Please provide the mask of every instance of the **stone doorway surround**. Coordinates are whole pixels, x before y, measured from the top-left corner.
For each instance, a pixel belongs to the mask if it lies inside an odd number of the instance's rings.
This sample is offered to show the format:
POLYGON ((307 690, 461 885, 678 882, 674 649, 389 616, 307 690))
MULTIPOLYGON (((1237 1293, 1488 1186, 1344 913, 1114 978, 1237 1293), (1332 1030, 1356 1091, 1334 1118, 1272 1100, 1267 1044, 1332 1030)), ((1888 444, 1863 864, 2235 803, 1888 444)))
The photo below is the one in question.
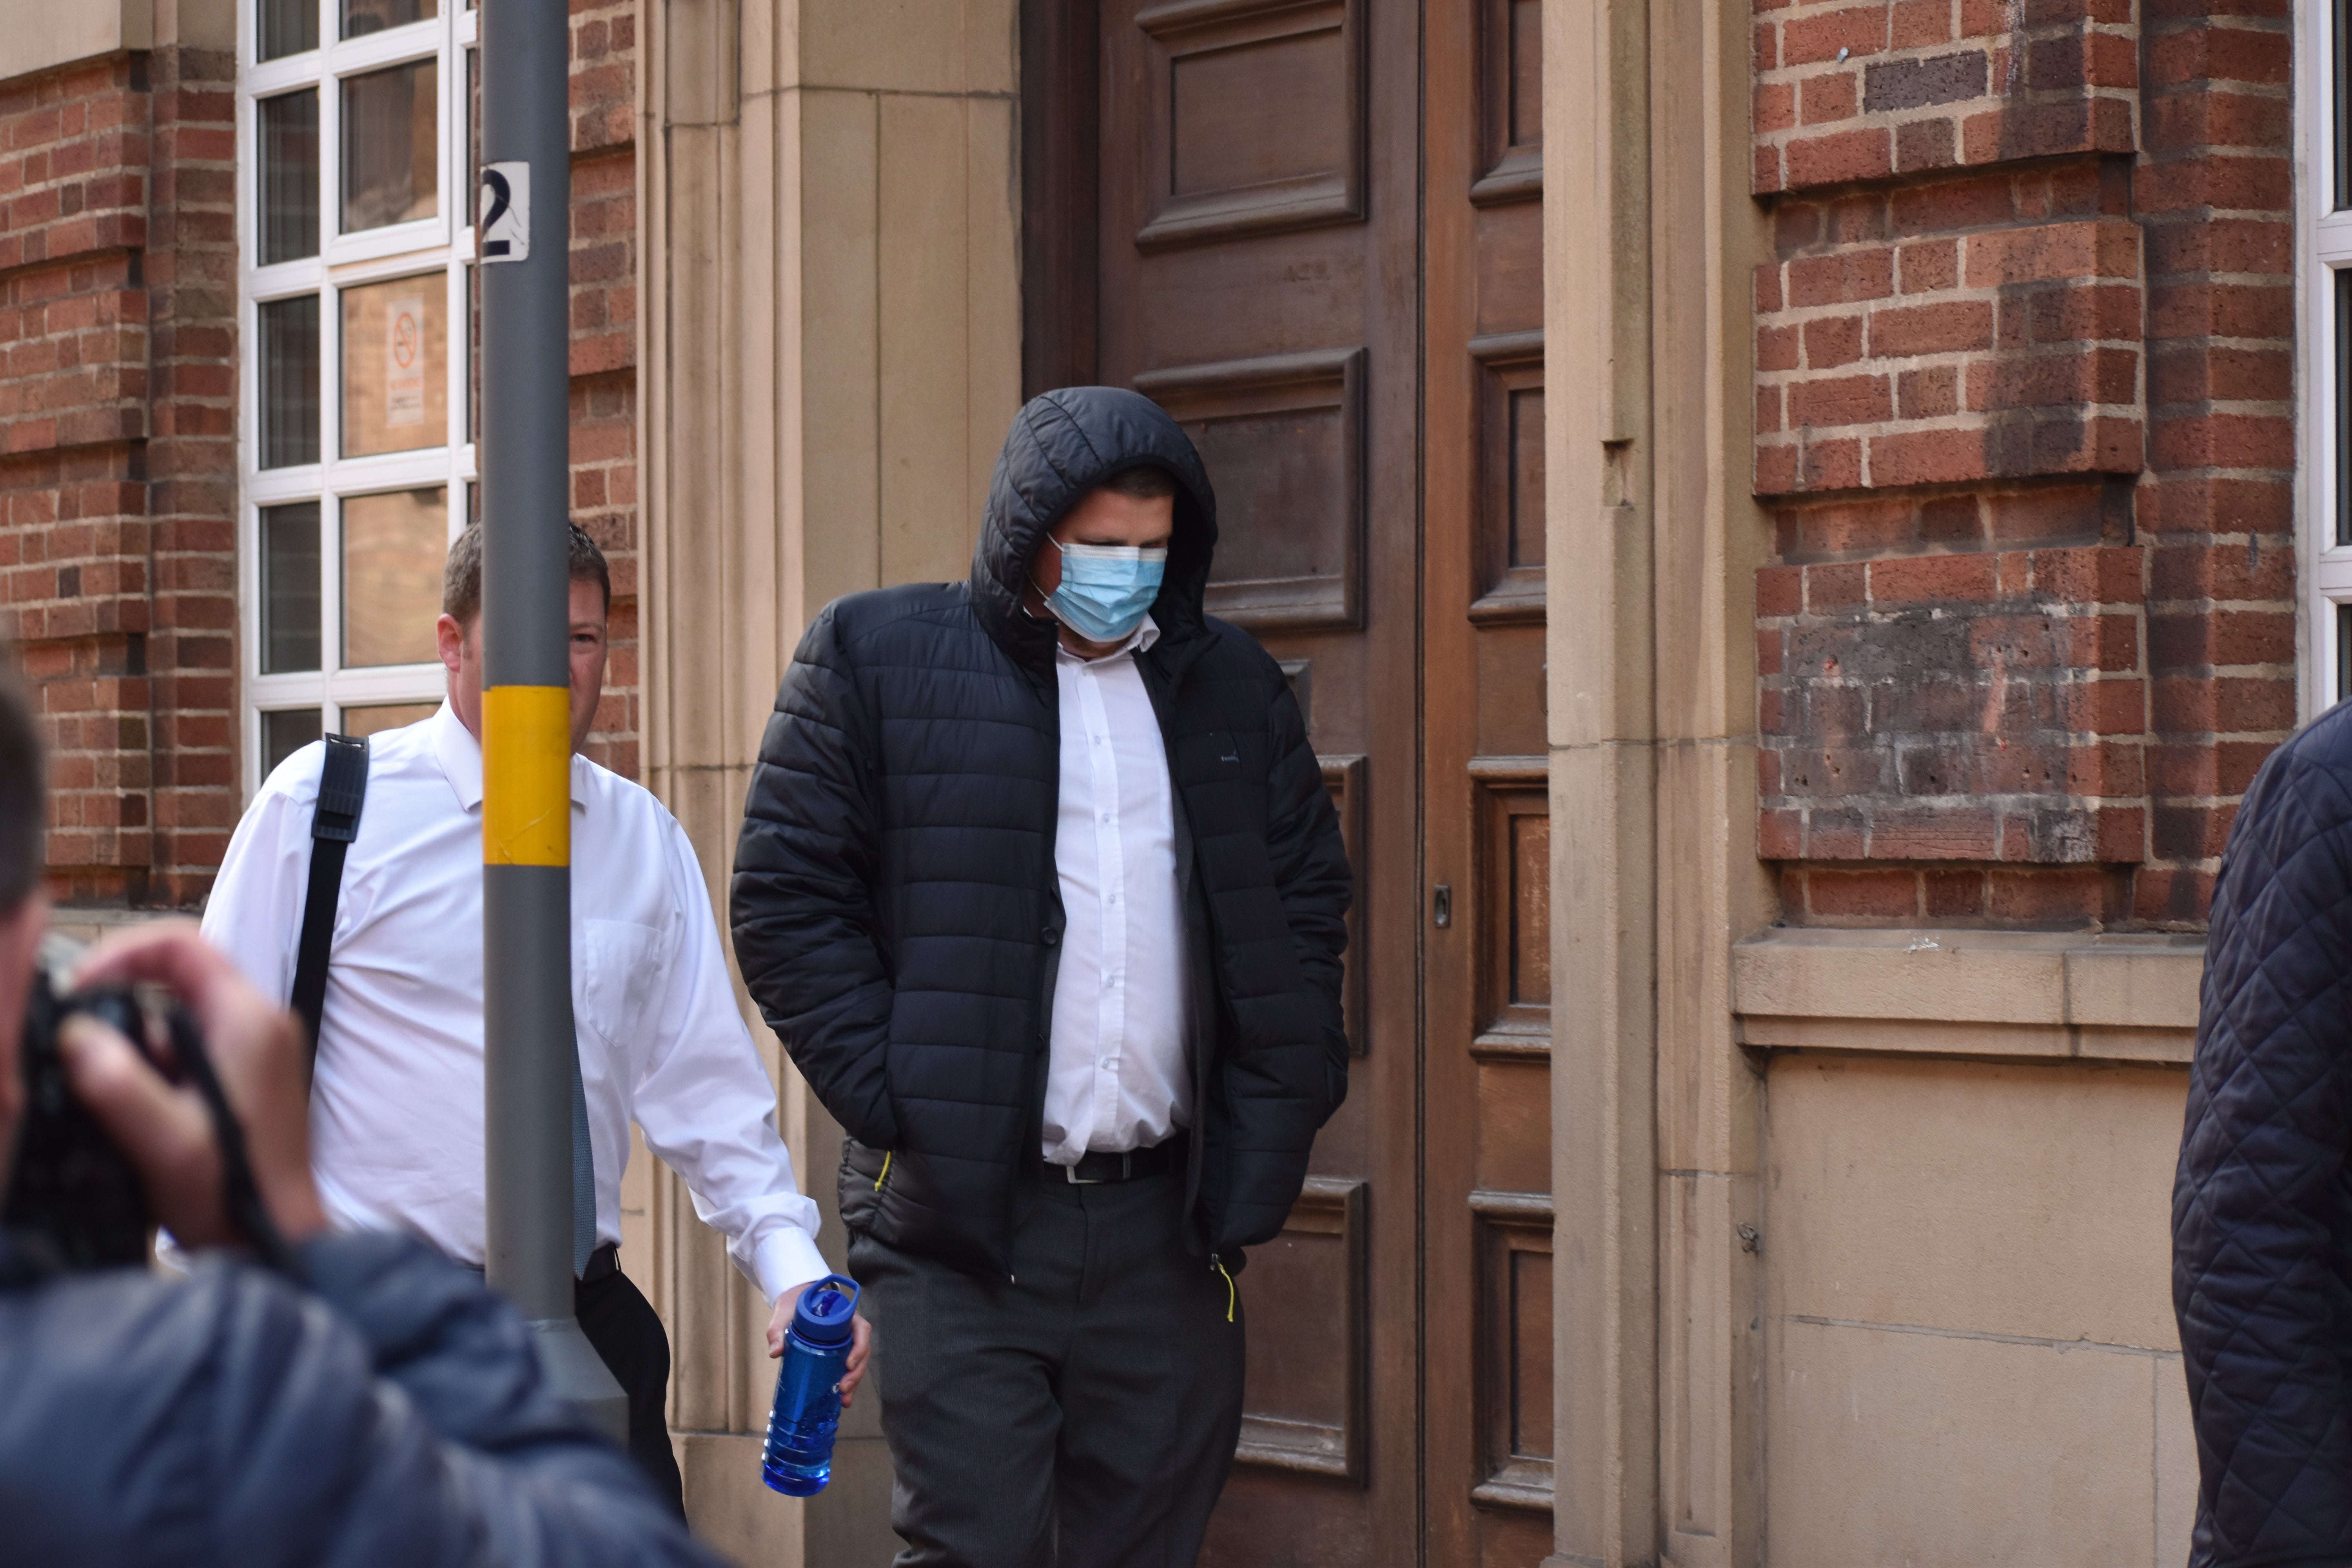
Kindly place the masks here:
MULTIPOLYGON (((676 812, 696 846, 722 919, 740 803, 775 690, 805 621, 835 595, 889 583, 962 576, 997 448, 1019 402, 1017 47, 1013 0, 643 0, 640 61, 641 448, 645 455, 645 783, 676 812)), ((768 1492, 757 1472, 773 1374, 762 1339, 766 1312, 673 1175, 643 1159, 632 1163, 630 1254, 656 1259, 651 1293, 674 1338, 671 1422, 693 1523, 706 1541, 746 1565, 884 1564, 897 1547, 887 1526, 889 1469, 871 1396, 850 1412, 829 1489, 805 1503, 768 1492)), ((743 1001, 781 1094, 781 1123, 803 1183, 828 1215, 821 1244, 837 1267, 845 1242, 834 1207, 839 1134, 743 1001)))

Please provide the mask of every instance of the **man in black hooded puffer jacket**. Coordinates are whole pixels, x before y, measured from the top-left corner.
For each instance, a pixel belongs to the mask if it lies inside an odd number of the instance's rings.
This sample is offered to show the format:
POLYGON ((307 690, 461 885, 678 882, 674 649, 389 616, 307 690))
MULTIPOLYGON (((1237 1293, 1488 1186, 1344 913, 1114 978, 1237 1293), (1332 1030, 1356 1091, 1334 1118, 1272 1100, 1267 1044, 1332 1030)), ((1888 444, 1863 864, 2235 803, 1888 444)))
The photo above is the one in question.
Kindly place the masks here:
POLYGON ((2247 793, 2231 832, 2212 904, 2197 1042, 2173 1205, 2173 1289, 2201 1474, 2191 1568, 2339 1568, 2352 1561, 2352 704, 2340 704, 2272 754, 2247 793))
POLYGON ((999 458, 969 582, 890 588, 836 600, 809 627, 782 688, 751 788, 731 892, 734 942, 746 984, 803 1074, 848 1133, 841 1184, 852 1258, 887 1346, 881 1394, 905 1565, 1191 1562, 1235 1448, 1243 1331, 1233 1281, 1245 1248, 1275 1237, 1303 1184, 1312 1140, 1346 1092, 1339 979, 1350 876, 1316 758, 1281 669, 1248 635, 1202 613, 1216 531, 1213 491, 1191 440, 1140 395, 1100 386, 1045 394, 1021 410, 999 458), (1070 601, 1090 583, 1128 585, 1125 612, 1070 601), (1122 973, 1157 1005, 1126 1011, 1122 973), (1089 745, 1112 748, 1131 765, 1108 773, 1089 745), (1164 577, 1149 598, 1153 546, 1165 542, 1164 577))

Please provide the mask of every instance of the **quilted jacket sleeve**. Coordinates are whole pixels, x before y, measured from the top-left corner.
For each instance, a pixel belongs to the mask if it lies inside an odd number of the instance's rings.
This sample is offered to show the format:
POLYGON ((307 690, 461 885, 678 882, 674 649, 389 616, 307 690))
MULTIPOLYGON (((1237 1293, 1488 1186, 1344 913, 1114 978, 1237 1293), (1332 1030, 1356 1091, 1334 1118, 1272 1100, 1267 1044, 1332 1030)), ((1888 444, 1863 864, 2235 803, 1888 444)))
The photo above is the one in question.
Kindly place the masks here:
POLYGON ((2347 1153, 2352 1150, 2352 717, 2339 710, 2274 753, 2247 796, 2232 831, 2214 901, 2187 1119, 2174 1198, 2174 1293, 2202 1478, 2192 1563, 2213 1568, 2352 1560, 2352 1205, 2347 1205, 2347 1153))
POLYGON ((747 988, 828 1111, 858 1141, 875 1149, 895 1149, 898 1133, 885 1067, 894 990, 877 933, 873 896, 877 825, 871 736, 831 605, 806 632, 781 689, 751 779, 733 873, 730 912, 737 957, 747 988))
POLYGON ((1317 1125, 1325 1123, 1345 1100, 1349 1057, 1343 1009, 1343 955, 1348 939, 1346 918, 1351 898, 1351 875, 1338 819, 1295 699, 1285 685, 1275 697, 1271 725, 1274 756, 1271 773, 1268 842, 1279 893, 1302 969, 1319 1005, 1329 1092, 1317 1125))
POLYGON ((186 1568, 403 1568, 431 1563, 463 1568, 713 1568, 620 1449, 585 1428, 546 1385, 526 1327, 512 1309, 415 1238, 375 1235, 321 1238, 302 1249, 310 1290, 236 1264, 206 1263, 186 1282, 164 1283, 130 1272, 71 1277, 0 1296, 0 1511, 10 1568, 153 1563, 186 1568))

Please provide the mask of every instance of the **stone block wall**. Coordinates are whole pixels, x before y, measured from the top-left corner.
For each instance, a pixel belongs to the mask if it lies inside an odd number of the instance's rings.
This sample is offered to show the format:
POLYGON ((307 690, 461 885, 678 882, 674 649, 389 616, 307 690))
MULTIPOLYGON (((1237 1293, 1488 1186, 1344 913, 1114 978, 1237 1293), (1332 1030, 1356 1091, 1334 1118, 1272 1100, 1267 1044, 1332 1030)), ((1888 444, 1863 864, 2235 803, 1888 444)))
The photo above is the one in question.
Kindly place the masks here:
POLYGON ((2201 921, 2238 795, 2295 718, 2288 10, 2277 0, 1879 0, 1863 5, 1762 3, 1755 13, 1752 190, 1771 212, 1777 256, 1756 274, 1754 489, 1773 510, 1777 560, 1758 575, 1759 853, 1778 864, 1789 922, 2190 928, 2201 921))

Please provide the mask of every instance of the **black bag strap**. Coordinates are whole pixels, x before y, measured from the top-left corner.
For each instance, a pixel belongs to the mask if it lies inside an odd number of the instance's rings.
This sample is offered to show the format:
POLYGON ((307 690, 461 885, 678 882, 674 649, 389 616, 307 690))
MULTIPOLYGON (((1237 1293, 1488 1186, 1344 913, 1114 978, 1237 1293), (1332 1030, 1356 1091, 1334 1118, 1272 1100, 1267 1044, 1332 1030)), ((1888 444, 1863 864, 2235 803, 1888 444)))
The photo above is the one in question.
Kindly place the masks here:
POLYGON ((328 964, 346 855, 356 832, 367 789, 370 749, 366 739, 331 733, 324 737, 325 753, 311 831, 312 851, 290 1006, 304 1024, 310 1058, 315 1066, 328 964))

